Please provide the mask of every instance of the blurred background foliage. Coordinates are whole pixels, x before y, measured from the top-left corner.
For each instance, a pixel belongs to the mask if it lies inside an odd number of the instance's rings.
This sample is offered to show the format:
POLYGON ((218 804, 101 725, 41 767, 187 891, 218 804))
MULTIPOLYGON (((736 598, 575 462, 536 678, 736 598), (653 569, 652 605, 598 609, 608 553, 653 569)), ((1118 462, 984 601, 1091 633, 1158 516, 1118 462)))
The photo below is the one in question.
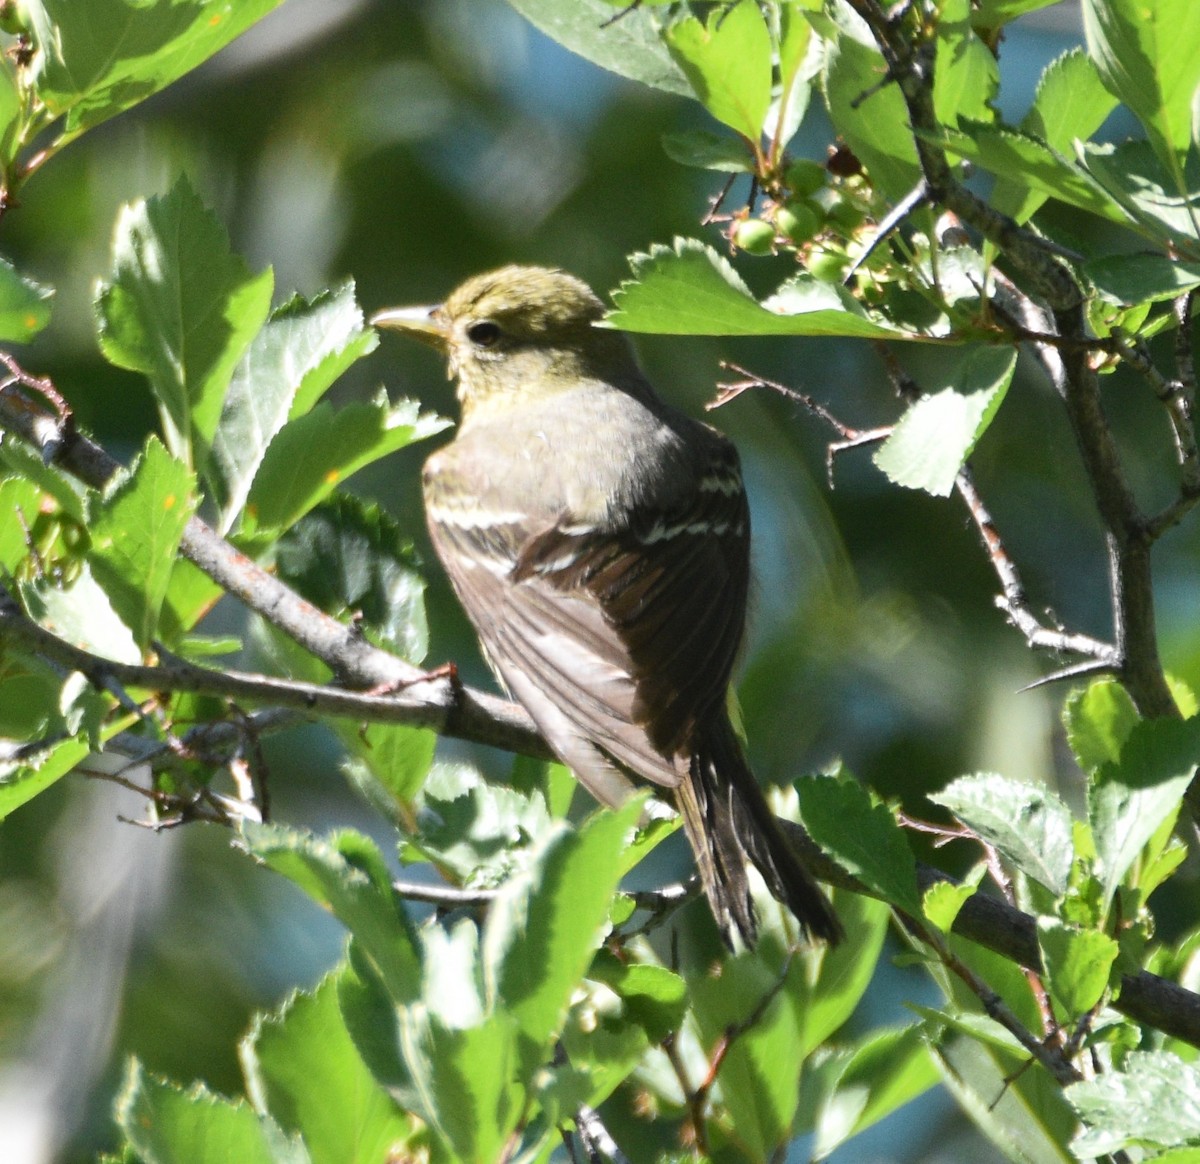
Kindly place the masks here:
MULTIPOLYGON (((541 36, 500 0, 291 0, 195 74, 84 137, 33 178, 3 223, 3 249, 23 271, 57 288, 53 324, 20 358, 28 369, 51 376, 89 430, 118 457, 129 458, 156 421, 144 382, 100 359, 91 309, 94 281, 109 269, 112 225, 123 202, 162 191, 185 172, 254 268, 274 265, 278 300, 355 279, 363 308, 435 300, 465 276, 512 260, 564 265, 606 293, 628 273, 626 255, 683 233, 721 244, 716 228, 701 226, 716 180, 667 160, 661 134, 702 124, 697 106, 608 76, 541 36)), ((1058 722, 1062 689, 1019 690, 1048 666, 1030 655, 993 606, 995 580, 959 505, 890 486, 861 450, 841 455, 826 480, 827 429, 793 405, 761 390, 743 394, 712 417, 742 448, 754 506, 758 596, 740 695, 759 777, 779 783, 842 759, 876 791, 930 816, 923 794, 966 772, 991 770, 1073 791, 1058 722)), ((235 1047, 254 1009, 274 1005, 292 985, 311 985, 339 954, 342 931, 280 880, 262 875, 229 848, 227 834, 204 825, 157 836, 117 819, 141 812, 132 796, 72 776, 0 825, 0 1160, 85 1160, 116 1141, 108 1112, 123 1058, 135 1052, 150 1070, 233 1093, 242 1088, 235 1047)), ((977 479, 1034 598, 1074 629, 1109 635, 1103 546, 1069 431, 1050 388, 1023 363, 1002 412, 974 457, 977 479)), ((888 423, 901 409, 868 345, 815 339, 734 341, 651 339, 637 343, 648 370, 666 396, 698 415, 714 396, 724 358, 812 394, 859 428, 888 423)), ((275 815, 307 825, 378 827, 338 775, 333 734, 314 728, 269 741, 275 815)), ((1185 526, 1157 548, 1162 647, 1169 669, 1200 684, 1200 631, 1194 614, 1195 537, 1185 526)), ((957 1114, 937 1098, 913 1106, 835 1155, 835 1161, 964 1159, 957 1114)), ((452 393, 434 356, 388 340, 335 389, 344 399, 386 388, 451 413, 452 393)), ((1082 36, 1070 3, 1016 23, 1002 54, 1003 92, 1019 118, 1042 65, 1082 36)), ((1141 486, 1172 480, 1163 414, 1147 408, 1144 387, 1120 374, 1106 381, 1107 400, 1141 486)), ((417 468, 429 449, 419 446, 358 477, 355 489, 381 501, 422 547, 417 468)), ((468 628, 439 574, 430 570, 431 660, 456 659, 471 682, 489 682, 468 628)), ((871 998, 877 1023, 925 986, 890 968, 871 998)), ((775 285, 792 259, 738 257, 737 267, 755 290, 775 285)), ((831 134, 814 108, 791 152, 823 160, 831 134)), ((919 381, 938 354, 914 349, 900 354, 919 381)), ((213 617, 240 628, 240 613, 226 602, 213 617)), ((503 772, 506 757, 478 754, 477 761, 503 772)), ((940 854, 943 868, 974 858, 940 854)))

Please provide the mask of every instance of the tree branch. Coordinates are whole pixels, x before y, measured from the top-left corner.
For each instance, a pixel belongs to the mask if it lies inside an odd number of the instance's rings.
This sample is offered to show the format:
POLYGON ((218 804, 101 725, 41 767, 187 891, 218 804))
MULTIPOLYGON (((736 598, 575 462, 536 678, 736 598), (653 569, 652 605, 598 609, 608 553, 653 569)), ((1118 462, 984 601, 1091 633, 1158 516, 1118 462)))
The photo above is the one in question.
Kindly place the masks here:
POLYGON ((1055 332, 1067 341, 1056 352, 1060 373, 1052 377, 1063 400, 1105 530, 1116 649, 1116 671, 1142 717, 1178 716, 1159 658, 1155 626, 1148 523, 1136 503, 1101 404, 1097 374, 1089 362, 1083 292, 1071 272, 1042 240, 981 200, 958 182, 938 142, 943 132, 933 105, 935 30, 920 26, 908 7, 891 16, 876 0, 848 0, 866 22, 905 101, 920 167, 932 202, 946 208, 996 246, 1039 298, 1049 305, 1054 328, 1029 328, 1055 332))
MULTIPOLYGON (((490 694, 451 683, 448 678, 429 679, 424 671, 369 643, 362 635, 316 608, 233 546, 195 516, 188 521, 180 545, 181 553, 217 583, 330 667, 347 688, 403 689, 395 722, 419 722, 443 734, 504 749, 545 757, 548 753, 528 714, 520 707, 490 694)), ((103 448, 76 431, 71 414, 48 382, 22 373, 10 356, 0 355, 11 374, 0 389, 0 426, 31 444, 47 464, 55 464, 91 488, 101 489, 123 469, 103 448), (45 406, 44 399, 60 402, 52 411, 45 406)), ((243 677, 250 683, 236 694, 241 699, 317 711, 315 700, 345 709, 331 714, 356 714, 346 692, 338 695, 335 689, 286 684, 276 690, 281 699, 268 698, 259 677, 243 677)), ((239 682, 234 678, 224 692, 201 686, 172 688, 232 695, 239 682)), ((214 673, 195 667, 189 681, 207 683, 214 673)), ((382 705, 363 704, 358 708, 383 714, 382 705)), ((127 682, 135 687, 151 677, 143 673, 127 682)), ((110 664, 108 675, 119 674, 110 664)))

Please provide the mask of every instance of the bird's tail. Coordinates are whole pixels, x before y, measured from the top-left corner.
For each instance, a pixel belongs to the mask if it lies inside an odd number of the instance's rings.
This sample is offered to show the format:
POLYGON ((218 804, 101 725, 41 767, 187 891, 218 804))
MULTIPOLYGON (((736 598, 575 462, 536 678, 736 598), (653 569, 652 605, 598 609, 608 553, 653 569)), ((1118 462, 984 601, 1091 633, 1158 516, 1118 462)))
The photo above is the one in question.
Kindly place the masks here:
POLYGON ((729 946, 735 932, 751 947, 757 937, 757 923, 750 895, 747 864, 755 865, 772 895, 792 912, 807 935, 835 943, 843 934, 832 907, 785 838, 747 762, 727 715, 713 716, 698 735, 688 777, 674 790, 713 916, 729 946))

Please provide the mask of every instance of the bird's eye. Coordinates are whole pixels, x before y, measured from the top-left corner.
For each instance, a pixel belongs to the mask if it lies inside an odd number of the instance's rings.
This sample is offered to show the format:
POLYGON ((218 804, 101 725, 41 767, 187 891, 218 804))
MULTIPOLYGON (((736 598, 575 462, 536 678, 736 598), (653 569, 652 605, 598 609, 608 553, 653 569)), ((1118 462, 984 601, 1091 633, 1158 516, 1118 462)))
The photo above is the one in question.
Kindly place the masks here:
POLYGON ((469 326, 466 333, 471 342, 479 347, 489 348, 495 345, 501 337, 501 329, 496 323, 490 320, 483 320, 469 326))

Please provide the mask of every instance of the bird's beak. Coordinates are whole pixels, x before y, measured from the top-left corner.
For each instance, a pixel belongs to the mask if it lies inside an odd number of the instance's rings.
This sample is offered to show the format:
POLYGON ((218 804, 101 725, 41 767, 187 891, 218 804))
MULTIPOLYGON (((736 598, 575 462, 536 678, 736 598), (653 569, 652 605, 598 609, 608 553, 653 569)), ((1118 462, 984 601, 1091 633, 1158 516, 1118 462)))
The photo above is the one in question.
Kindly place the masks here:
POLYGON ((449 332, 443 311, 440 305, 426 306, 386 308, 370 316, 369 322, 374 327, 400 331, 443 352, 447 350, 449 341, 449 332))

